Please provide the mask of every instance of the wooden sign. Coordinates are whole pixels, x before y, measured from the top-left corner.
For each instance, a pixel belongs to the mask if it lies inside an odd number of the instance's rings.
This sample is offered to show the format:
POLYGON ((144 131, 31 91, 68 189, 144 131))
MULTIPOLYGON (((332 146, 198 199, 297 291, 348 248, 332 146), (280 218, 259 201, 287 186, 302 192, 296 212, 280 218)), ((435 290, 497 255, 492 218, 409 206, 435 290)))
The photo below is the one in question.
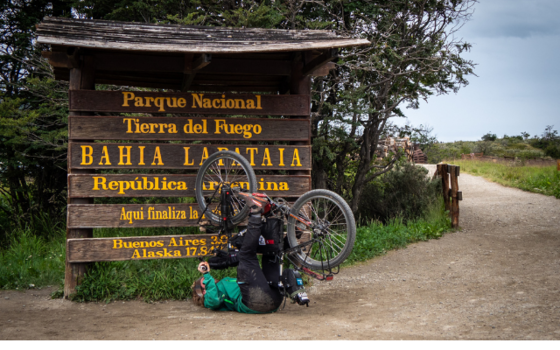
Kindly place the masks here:
MULTIPOLYGON (((87 174, 82 175, 69 175, 68 180, 69 198, 106 197, 194 197, 196 175, 172 174, 163 175, 159 174, 87 174)), ((300 196, 311 189, 311 177, 304 175, 266 175, 257 177, 258 185, 256 191, 263 192, 272 197, 281 197, 300 196)), ((218 183, 205 183, 205 189, 212 190, 217 187, 218 183)), ((242 177, 239 184, 243 188, 249 188, 245 177, 242 177)))
POLYGON ((232 118, 184 118, 176 117, 172 118, 152 117, 91 117, 69 116, 69 139, 80 140, 92 139, 99 140, 178 140, 201 141, 209 140, 230 141, 306 141, 310 139, 310 128, 309 119, 232 118))
POLYGON ((144 260, 157 259, 190 258, 211 255, 214 249, 226 249, 227 240, 225 236, 205 234, 197 235, 153 236, 132 237, 98 238, 67 239, 67 254, 68 262, 72 263, 102 261, 144 260))
POLYGON ((311 146, 267 145, 222 145, 178 144, 162 144, 148 143, 142 144, 120 143, 71 143, 69 146, 70 168, 79 169, 198 169, 211 154, 221 150, 232 150, 247 158, 254 169, 277 170, 311 170, 311 146))
POLYGON ((111 91, 103 91, 71 90, 69 94, 69 105, 70 111, 88 111, 134 113, 180 113, 203 114, 252 115, 280 115, 291 116, 296 115, 306 116, 310 114, 310 95, 277 95, 267 94, 263 95, 245 94, 172 93, 111 91))
POLYGON ((69 204, 67 207, 67 227, 70 229, 83 228, 140 227, 178 227, 197 226, 200 218, 202 214, 197 204, 191 204, 177 203, 175 204, 69 204))

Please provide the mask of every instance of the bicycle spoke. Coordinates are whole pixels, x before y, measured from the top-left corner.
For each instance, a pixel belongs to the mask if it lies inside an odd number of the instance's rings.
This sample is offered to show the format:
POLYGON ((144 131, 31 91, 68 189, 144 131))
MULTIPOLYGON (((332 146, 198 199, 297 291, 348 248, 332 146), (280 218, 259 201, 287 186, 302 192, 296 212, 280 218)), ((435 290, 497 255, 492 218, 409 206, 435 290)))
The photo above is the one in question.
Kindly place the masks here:
MULTIPOLYGON (((342 246, 344 246, 346 242, 345 241, 341 241, 334 235, 328 235, 329 240, 331 240, 335 245, 337 244, 333 242, 339 242, 337 243, 342 244, 342 246)), ((337 247, 339 247, 342 251, 343 247, 342 248, 337 245, 337 247)))
MULTIPOLYGON (((339 249, 339 252, 342 251, 343 247, 341 247, 337 244, 335 242, 332 238, 331 236, 327 236, 327 239, 334 245, 339 249)), ((331 247, 332 249, 332 244, 331 247)), ((341 243, 340 241, 339 243, 341 243)))

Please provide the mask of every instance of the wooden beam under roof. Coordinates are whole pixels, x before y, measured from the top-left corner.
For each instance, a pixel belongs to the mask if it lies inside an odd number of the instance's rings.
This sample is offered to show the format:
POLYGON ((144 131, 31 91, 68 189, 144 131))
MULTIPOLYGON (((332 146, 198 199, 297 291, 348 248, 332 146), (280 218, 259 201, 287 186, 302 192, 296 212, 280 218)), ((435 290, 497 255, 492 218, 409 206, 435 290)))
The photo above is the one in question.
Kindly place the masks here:
POLYGON ((181 91, 186 91, 190 86, 199 70, 205 67, 210 64, 212 58, 210 54, 203 54, 193 60, 191 54, 185 54, 185 66, 182 85, 181 86, 181 91))
MULTIPOLYGON (((95 58, 96 70, 101 71, 155 72, 172 72, 179 73, 184 71, 185 61, 185 57, 154 55, 149 53, 144 55, 125 53, 113 53, 95 52, 95 58)), ((198 73, 226 75, 232 74, 239 75, 259 75, 289 76, 291 69, 291 62, 287 60, 263 60, 234 58, 230 59, 218 58, 212 57, 212 64, 200 68, 198 73)), ((54 51, 43 51, 42 56, 48 59, 51 66, 58 68, 70 68, 71 63, 66 52, 54 51)))
POLYGON ((338 57, 338 49, 329 49, 319 56, 313 59, 309 63, 305 63, 302 74, 305 76, 310 75, 316 70, 317 70, 338 57))
MULTIPOLYGON (((200 69, 201 63, 195 64, 193 60, 197 56, 190 54, 179 55, 159 54, 149 54, 143 56, 137 52, 133 53, 123 53, 102 51, 80 50, 81 54, 95 57, 96 67, 96 84, 104 84, 195 91, 222 92, 248 92, 252 91, 267 92, 286 91, 291 69, 291 61, 281 60, 252 60, 253 55, 243 54, 248 59, 226 58, 214 59, 212 54, 212 63, 200 69), (183 74, 192 72, 193 62, 198 69, 196 74, 185 89, 183 79, 183 74)), ((54 69, 56 80, 68 80, 69 74, 69 67, 68 48, 59 47, 53 47, 53 52, 43 52, 43 56, 48 58, 54 69)), ((328 74, 330 69, 334 69, 334 63, 330 62, 312 71, 313 76, 323 76, 328 74)), ((307 62, 311 62, 320 52, 305 52, 307 62)), ((81 60, 83 56, 76 56, 75 60, 81 60)), ((263 59, 267 54, 259 54, 263 59)), ((273 54, 275 58, 279 55, 273 54)))

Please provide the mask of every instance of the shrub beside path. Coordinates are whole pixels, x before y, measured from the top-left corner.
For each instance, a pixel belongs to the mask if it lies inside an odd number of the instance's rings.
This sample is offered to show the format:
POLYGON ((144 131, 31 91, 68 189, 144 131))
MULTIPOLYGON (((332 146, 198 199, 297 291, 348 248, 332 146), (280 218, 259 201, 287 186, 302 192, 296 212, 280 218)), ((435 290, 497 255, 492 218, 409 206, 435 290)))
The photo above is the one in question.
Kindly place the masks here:
POLYGON ((306 308, 288 304, 284 310, 268 315, 246 315, 229 312, 214 312, 196 307, 189 301, 174 301, 150 304, 141 301, 79 304, 59 299, 49 300, 50 290, 0 291, 0 339, 540 339, 560 339, 560 200, 503 186, 466 174, 461 174, 459 180, 464 199, 460 204, 460 232, 448 233, 441 239, 417 243, 351 268, 346 268, 329 283, 316 283, 310 288, 311 306, 306 308))

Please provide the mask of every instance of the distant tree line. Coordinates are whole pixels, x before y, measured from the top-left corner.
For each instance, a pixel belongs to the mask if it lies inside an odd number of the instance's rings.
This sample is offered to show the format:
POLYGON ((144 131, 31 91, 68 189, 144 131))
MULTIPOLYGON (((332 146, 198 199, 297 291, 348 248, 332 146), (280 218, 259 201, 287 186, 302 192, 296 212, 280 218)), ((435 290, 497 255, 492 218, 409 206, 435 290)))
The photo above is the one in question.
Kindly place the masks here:
MULTIPOLYGON (((520 135, 514 135, 510 136, 505 133, 502 138, 504 140, 512 140, 525 141, 533 147, 543 150, 546 157, 547 156, 556 159, 560 159, 560 136, 557 130, 553 130, 554 125, 546 125, 544 132, 540 136, 535 134, 532 138, 528 132, 521 132, 520 135)), ((482 136, 481 141, 496 141, 498 138, 496 134, 490 132, 482 136)))

